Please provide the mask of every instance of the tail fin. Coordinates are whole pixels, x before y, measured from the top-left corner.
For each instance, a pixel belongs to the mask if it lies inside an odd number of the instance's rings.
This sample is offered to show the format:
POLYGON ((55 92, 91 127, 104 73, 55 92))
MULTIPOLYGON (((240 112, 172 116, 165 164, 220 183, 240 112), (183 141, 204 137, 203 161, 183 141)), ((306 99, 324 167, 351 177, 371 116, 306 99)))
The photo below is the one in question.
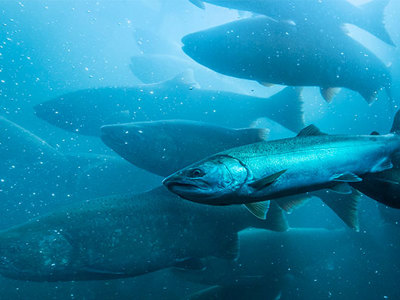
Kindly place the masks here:
POLYGON ((400 209, 400 169, 396 168, 391 169, 377 173, 369 173, 362 176, 363 181, 355 183, 351 183, 351 186, 358 190, 367 196, 387 206, 400 209))
POLYGON ((389 131, 392 133, 396 134, 400 134, 400 109, 395 115, 391 130, 389 131))
POLYGON ((198 7, 202 9, 205 9, 205 6, 203 1, 199 0, 189 0, 191 3, 198 7))
POLYGON ((392 46, 396 46, 395 45, 385 27, 384 20, 384 12, 385 8, 389 2, 389 0, 374 0, 370 2, 365 4, 360 8, 365 12, 364 18, 366 21, 364 28, 365 29, 386 43, 392 46))
POLYGON ((265 108, 261 112, 267 111, 267 115, 264 116, 280 124, 290 130, 294 132, 298 132, 305 127, 304 121, 303 104, 302 95, 301 97, 302 88, 296 87, 287 87, 271 97, 265 101, 265 108))

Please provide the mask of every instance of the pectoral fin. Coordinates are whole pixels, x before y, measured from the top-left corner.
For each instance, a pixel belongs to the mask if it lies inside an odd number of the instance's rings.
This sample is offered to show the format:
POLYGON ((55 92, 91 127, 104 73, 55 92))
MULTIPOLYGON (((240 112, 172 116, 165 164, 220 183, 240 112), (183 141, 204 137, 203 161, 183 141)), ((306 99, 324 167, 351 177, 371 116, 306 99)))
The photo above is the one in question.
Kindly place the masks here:
POLYGON ((265 201, 263 202, 259 202, 244 204, 247 209, 254 215, 258 218, 261 219, 265 220, 266 219, 266 215, 268 211, 270 205, 270 201, 265 201))
POLYGON ((331 178, 332 181, 345 182, 359 182, 363 180, 360 177, 353 173, 349 172, 345 172, 345 173, 333 175, 331 178))
POLYGON ((263 178, 255 181, 248 185, 257 190, 260 190, 270 185, 276 181, 279 177, 287 171, 288 170, 283 170, 281 171, 263 178))

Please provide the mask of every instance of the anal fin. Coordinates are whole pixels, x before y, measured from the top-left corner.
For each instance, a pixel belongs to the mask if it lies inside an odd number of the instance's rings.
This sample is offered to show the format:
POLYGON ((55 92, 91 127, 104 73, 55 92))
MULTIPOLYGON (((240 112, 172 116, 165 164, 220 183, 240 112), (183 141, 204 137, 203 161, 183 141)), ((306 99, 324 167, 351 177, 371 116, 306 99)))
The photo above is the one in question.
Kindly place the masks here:
POLYGON ((267 214, 266 220, 266 224, 265 228, 269 230, 280 232, 283 232, 289 229, 289 227, 285 216, 283 211, 275 201, 271 201, 270 207, 267 214))
POLYGON ((334 97, 340 92, 341 88, 327 87, 328 88, 322 87, 321 86, 320 91, 322 96, 325 100, 326 102, 331 103, 334 97))
POLYGON ((345 195, 351 194, 351 188, 349 184, 347 183, 339 183, 330 187, 330 190, 338 194, 345 195))
POLYGON ((358 212, 357 208, 359 200, 361 194, 355 189, 351 189, 351 194, 347 195, 340 195, 333 193, 329 191, 319 191, 312 194, 319 198, 343 220, 345 224, 354 229, 359 230, 358 212))
POLYGON ((301 195, 297 195, 279 198, 274 200, 278 205, 282 209, 287 212, 291 212, 293 209, 297 208, 305 203, 310 197, 307 195, 303 194, 301 195))

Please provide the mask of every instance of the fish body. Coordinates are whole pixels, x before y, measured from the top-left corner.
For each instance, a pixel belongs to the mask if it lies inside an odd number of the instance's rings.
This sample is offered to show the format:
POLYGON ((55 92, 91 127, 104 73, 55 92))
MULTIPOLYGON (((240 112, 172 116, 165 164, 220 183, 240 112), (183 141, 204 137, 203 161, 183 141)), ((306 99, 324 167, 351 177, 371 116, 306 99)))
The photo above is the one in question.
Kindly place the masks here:
POLYGON ((237 232, 249 226, 267 227, 266 223, 250 216, 244 219, 239 217, 245 208, 239 207, 216 208, 182 201, 163 187, 160 187, 145 193, 134 196, 118 196, 88 200, 4 231, 0 232, 0 273, 5 276, 19 279, 37 281, 58 281, 107 279, 136 276, 176 265, 182 265, 187 260, 209 256, 214 256, 232 259, 237 255, 237 232))
POLYGON ((257 81, 263 84, 279 84, 293 86, 317 86, 321 88, 321 92, 326 101, 331 101, 338 88, 344 87, 356 91, 369 103, 375 100, 379 91, 385 88, 390 98, 391 75, 387 67, 369 50, 341 31, 324 32, 308 30, 290 22, 273 20, 267 17, 260 16, 240 20, 187 35, 182 39, 184 52, 199 63, 215 71, 229 76, 257 81))
POLYGON ((167 176, 193 163, 211 155, 222 151, 242 145, 251 144, 260 141, 265 140, 268 134, 268 129, 262 129, 251 128, 241 129, 233 129, 200 122, 181 120, 161 120, 163 121, 145 122, 140 122, 112 125, 105 126, 101 128, 101 137, 104 143, 132 164, 151 172, 161 176, 167 176))
POLYGON ((189 120, 204 121, 225 126, 238 127, 246 127, 257 118, 268 117, 293 130, 303 127, 303 116, 301 107, 302 103, 298 90, 292 88, 286 89, 268 99, 220 91, 206 90, 199 89, 189 74, 182 74, 171 80, 162 83, 145 85, 127 88, 104 88, 83 90, 67 94, 36 106, 35 111, 37 116, 54 125, 70 131, 87 135, 100 136, 100 126, 112 124, 185 118, 189 120))

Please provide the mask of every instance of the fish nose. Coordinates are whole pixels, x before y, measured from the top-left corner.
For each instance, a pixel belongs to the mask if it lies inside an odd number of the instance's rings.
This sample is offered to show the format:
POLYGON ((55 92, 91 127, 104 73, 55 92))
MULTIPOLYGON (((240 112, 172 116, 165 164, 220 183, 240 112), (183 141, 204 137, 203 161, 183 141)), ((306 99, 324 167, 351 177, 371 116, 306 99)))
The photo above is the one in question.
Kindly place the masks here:
POLYGON ((165 178, 162 182, 162 184, 168 188, 169 190, 175 183, 176 185, 177 179, 180 176, 177 174, 173 174, 165 178))

